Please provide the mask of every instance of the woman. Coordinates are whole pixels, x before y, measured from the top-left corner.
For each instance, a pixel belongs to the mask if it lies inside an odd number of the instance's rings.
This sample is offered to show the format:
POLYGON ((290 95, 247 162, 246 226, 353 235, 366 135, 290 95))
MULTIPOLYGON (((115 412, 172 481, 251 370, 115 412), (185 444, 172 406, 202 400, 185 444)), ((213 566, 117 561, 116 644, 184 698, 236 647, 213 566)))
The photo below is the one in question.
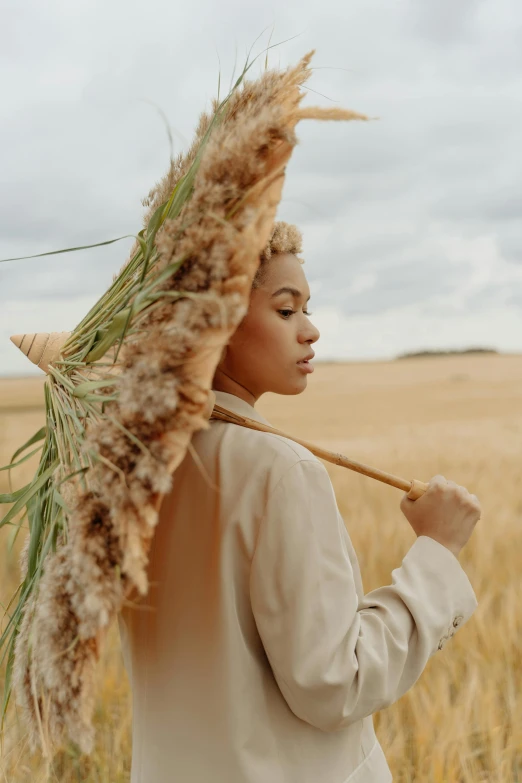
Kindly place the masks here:
MULTIPOLYGON (((120 625, 124 657, 133 693, 133 740, 132 783, 386 783, 392 776, 374 732, 371 714, 395 702, 416 682, 428 660, 472 616, 478 601, 457 558, 481 513, 477 497, 441 476, 434 476, 425 495, 414 503, 404 495, 399 505, 418 537, 393 575, 393 583, 364 595, 358 563, 325 467, 309 450, 286 438, 214 420, 209 429, 196 433, 162 506, 149 564, 150 592, 141 605, 123 609, 120 625)), ((212 383, 218 405, 268 424, 254 406, 264 392, 292 395, 304 392, 319 332, 308 318, 309 288, 300 261, 301 235, 294 226, 277 222, 253 284, 249 310, 222 355, 212 383)))

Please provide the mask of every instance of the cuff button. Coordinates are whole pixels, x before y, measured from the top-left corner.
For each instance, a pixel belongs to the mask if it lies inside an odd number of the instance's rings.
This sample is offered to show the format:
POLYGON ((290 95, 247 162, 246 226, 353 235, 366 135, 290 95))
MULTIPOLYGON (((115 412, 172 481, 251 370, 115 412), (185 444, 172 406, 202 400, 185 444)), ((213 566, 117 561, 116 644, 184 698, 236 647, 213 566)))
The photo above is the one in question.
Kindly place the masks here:
POLYGON ((456 627, 460 626, 463 620, 463 616, 461 615, 457 615, 453 620, 453 627, 458 628, 456 627))

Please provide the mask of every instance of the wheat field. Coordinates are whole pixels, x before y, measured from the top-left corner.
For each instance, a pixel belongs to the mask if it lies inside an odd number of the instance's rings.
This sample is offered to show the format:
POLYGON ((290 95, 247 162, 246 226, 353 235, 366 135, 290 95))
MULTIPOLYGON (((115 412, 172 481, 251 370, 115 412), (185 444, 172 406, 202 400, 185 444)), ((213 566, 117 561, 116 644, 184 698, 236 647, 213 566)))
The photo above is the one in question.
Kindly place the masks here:
MULTIPOLYGON (((522 488, 519 479, 522 447, 522 355, 469 354, 375 362, 317 364, 304 393, 292 398, 265 395, 256 406, 275 427, 399 476, 427 481, 438 472, 478 494, 483 515, 460 559, 477 595, 479 606, 470 621, 429 662, 417 684, 395 704, 374 716, 376 730, 392 770, 395 783, 515 783, 522 780, 522 568, 522 488)), ((117 630, 113 627, 99 672, 99 698, 96 711, 97 741, 95 752, 86 759, 70 744, 47 762, 29 752, 14 709, 9 714, 0 764, 0 781, 23 783, 38 781, 121 783, 129 780, 131 745, 131 699, 119 649, 117 630)), ((334 486, 339 506, 358 555, 366 592, 390 581, 391 575, 416 537, 399 509, 402 491, 325 462, 334 486)), ((0 464, 6 464, 16 448, 44 423, 42 378, 0 380, 0 464)), ((17 582, 17 556, 22 540, 12 541, 12 530, 0 530, 0 599, 4 606, 17 582)), ((36 466, 35 459, 13 471, 14 489, 27 482, 36 466)), ((0 493, 8 491, 7 473, 0 473, 0 493)))

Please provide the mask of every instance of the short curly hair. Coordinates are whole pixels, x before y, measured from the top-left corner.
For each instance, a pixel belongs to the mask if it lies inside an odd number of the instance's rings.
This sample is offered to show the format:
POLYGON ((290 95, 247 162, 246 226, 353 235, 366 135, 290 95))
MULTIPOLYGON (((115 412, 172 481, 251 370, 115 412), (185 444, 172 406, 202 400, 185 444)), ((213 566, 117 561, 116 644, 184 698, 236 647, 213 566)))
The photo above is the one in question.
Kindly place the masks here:
MULTIPOLYGON (((278 254, 286 253, 297 254, 302 252, 302 235, 300 230, 295 225, 282 221, 275 221, 271 235, 264 250, 260 253, 260 264, 257 270, 252 283, 252 288, 259 288, 265 280, 268 267, 268 263, 272 257, 278 254)), ((301 264, 305 262, 302 258, 298 258, 301 264)))

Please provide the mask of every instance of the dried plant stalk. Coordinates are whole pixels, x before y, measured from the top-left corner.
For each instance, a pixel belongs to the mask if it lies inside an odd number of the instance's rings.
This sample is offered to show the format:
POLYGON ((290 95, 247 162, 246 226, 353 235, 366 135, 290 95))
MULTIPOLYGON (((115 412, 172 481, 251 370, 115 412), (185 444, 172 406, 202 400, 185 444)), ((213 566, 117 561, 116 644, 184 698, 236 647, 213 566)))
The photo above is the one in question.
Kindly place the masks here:
MULTIPOLYGON (((271 231, 284 180, 285 167, 297 142, 294 126, 303 118, 347 120, 369 118, 351 111, 300 108, 302 84, 309 78, 312 52, 287 71, 266 71, 255 81, 242 80, 221 105, 214 101, 212 114, 202 114, 191 149, 173 163, 166 177, 148 194, 145 227, 102 303, 113 308, 111 322, 102 329, 96 327, 96 311, 89 313, 60 349, 72 361, 69 369, 49 366, 49 409, 56 418, 59 452, 69 454, 69 465, 58 458, 51 478, 67 507, 66 524, 58 530, 43 563, 43 573, 27 597, 23 619, 16 638, 13 686, 29 726, 32 746, 58 743, 68 734, 87 753, 93 748, 94 671, 109 623, 130 595, 147 593, 147 560, 161 502, 196 430, 207 428, 212 379, 222 351, 247 311, 252 281, 271 231), (93 375, 116 333, 122 334, 116 388, 111 394, 93 385, 93 375), (84 404, 71 432, 63 420, 64 400, 70 406, 84 404), (120 306, 121 291, 130 293, 120 306), (133 328, 121 331, 123 320, 133 328), (71 467, 82 471, 71 477, 71 467), (89 459, 89 471, 80 467, 89 459), (104 405, 95 406, 99 394, 104 405)), ((24 585, 34 573, 29 546, 24 585)))

